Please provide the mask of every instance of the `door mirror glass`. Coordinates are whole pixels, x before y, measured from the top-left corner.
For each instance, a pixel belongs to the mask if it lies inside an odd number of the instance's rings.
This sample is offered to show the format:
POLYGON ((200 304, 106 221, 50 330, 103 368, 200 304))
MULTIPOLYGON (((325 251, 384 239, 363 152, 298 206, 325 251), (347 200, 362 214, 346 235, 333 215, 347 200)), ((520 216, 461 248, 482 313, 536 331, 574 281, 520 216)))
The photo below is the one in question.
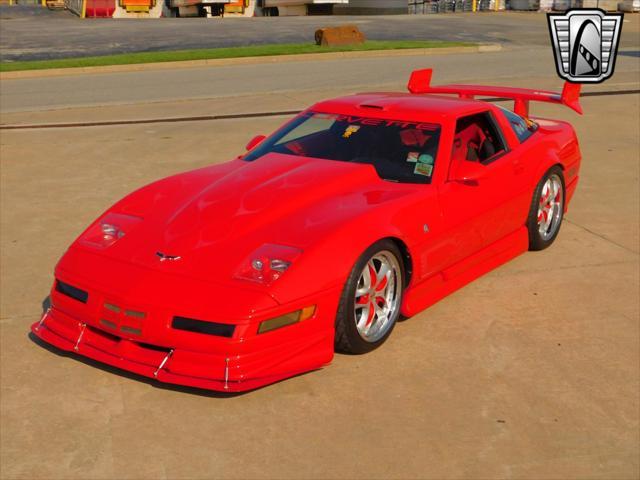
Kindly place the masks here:
POLYGON ((246 150, 249 151, 251 150, 265 139, 267 137, 264 135, 258 135, 248 142, 246 146, 246 150))

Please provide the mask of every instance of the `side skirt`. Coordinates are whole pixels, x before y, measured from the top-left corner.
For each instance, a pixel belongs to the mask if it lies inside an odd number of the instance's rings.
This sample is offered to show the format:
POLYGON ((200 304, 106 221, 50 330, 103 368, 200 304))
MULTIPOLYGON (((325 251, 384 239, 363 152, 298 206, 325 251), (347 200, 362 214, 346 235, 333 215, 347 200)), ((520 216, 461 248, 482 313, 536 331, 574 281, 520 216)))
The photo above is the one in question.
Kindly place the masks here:
POLYGON ((514 258, 528 250, 528 233, 526 227, 521 228, 452 266, 430 277, 409 289, 405 294, 401 310, 402 315, 409 317, 416 314, 479 277, 514 258))

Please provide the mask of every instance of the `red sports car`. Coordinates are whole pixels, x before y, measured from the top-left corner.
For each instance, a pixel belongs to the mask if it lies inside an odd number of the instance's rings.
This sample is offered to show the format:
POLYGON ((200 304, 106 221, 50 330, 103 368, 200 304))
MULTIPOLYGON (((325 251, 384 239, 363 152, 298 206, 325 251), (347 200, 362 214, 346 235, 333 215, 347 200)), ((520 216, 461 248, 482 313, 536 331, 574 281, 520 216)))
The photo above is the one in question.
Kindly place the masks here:
POLYGON ((364 93, 320 102, 296 116, 269 137, 258 136, 247 145, 248 152, 232 161, 169 177, 135 191, 102 214, 70 247, 56 267, 50 308, 32 328, 34 334, 52 345, 163 382, 223 391, 246 391, 328 364, 336 350, 359 354, 373 350, 387 339, 401 315, 410 317, 451 292, 524 251, 544 249, 554 241, 577 184, 581 157, 575 131, 567 122, 529 117, 530 100, 565 104, 581 114, 578 85, 566 83, 562 93, 523 89, 464 85, 430 86, 431 70, 414 71, 408 86, 410 93, 364 93), (514 100, 513 111, 474 98, 495 97, 514 100))

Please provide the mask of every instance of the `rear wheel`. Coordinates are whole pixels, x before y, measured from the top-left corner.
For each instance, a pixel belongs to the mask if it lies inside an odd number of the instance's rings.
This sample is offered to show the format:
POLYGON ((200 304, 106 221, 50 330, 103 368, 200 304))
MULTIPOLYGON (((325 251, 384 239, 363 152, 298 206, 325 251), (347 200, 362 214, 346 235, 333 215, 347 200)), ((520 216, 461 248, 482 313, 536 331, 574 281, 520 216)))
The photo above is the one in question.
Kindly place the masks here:
POLYGON ((542 250, 550 246, 558 235, 563 218, 565 197, 564 177, 560 167, 556 166, 551 168, 539 182, 534 193, 527 222, 527 226, 529 234, 529 250, 542 250))
POLYGON ((335 343, 336 349, 343 352, 359 354, 368 352, 380 346, 390 335, 399 317, 404 285, 404 267, 399 249, 392 240, 382 240, 374 244, 364 252, 353 267, 342 293, 336 321, 336 332, 335 343))

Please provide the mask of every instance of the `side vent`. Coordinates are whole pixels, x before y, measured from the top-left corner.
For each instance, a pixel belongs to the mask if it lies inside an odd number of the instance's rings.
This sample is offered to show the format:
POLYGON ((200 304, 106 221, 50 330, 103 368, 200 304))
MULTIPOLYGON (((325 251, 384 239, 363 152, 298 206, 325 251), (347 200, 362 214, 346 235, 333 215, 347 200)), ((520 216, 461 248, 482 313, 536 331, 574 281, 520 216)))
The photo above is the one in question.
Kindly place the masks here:
POLYGON ((186 331, 230 338, 232 337, 235 330, 235 325, 218 323, 193 319, 184 317, 174 316, 172 323, 172 328, 186 331))
POLYGON ((88 297, 88 292, 85 291, 66 283, 56 280, 56 291, 64 295, 83 303, 87 303, 88 297))

